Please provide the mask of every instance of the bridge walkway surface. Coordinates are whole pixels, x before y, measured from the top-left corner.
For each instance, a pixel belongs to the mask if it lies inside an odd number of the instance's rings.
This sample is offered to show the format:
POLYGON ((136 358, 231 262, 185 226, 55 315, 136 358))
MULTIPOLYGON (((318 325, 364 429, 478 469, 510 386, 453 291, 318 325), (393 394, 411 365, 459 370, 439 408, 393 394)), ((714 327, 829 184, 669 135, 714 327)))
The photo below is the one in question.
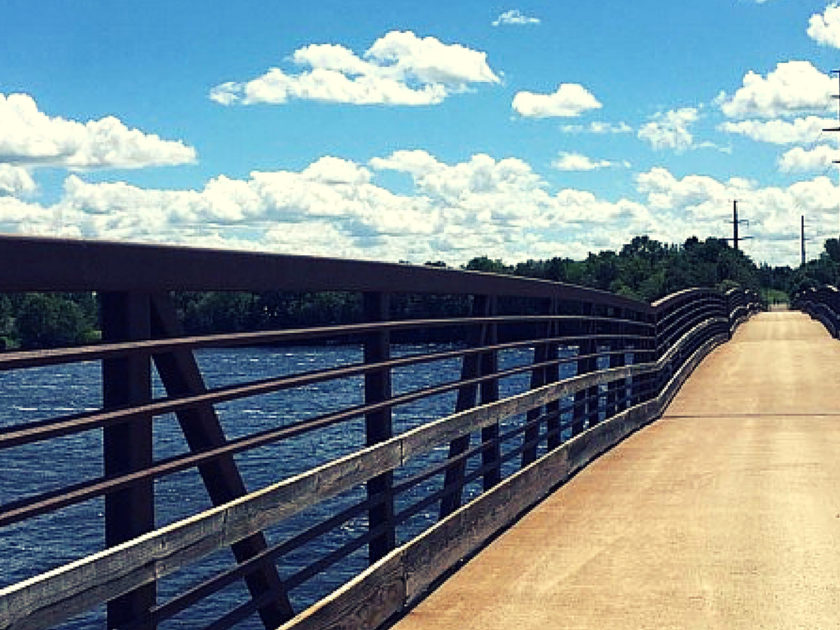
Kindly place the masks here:
POLYGON ((798 312, 771 312, 758 315, 737 330, 731 342, 719 347, 703 361, 659 420, 637 432, 583 470, 464 565, 394 626, 399 630, 443 628, 541 628, 840 628, 840 346, 819 323, 798 312))

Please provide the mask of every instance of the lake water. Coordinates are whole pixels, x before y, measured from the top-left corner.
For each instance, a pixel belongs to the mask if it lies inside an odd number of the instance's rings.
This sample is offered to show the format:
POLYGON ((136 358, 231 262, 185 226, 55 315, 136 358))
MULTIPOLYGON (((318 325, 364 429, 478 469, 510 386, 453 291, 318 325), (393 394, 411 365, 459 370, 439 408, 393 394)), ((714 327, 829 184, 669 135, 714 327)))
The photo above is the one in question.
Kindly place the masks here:
MULTIPOLYGON (((102 499, 95 499, 0 530, 0 588, 104 548, 102 499)), ((101 405, 100 363, 86 363, 0 373, 0 427, 98 409, 101 405)), ((0 504, 102 475, 101 431, 94 431, 3 451, 0 466, 0 504)), ((229 439, 296 422, 363 402, 363 377, 354 377, 217 405, 220 420, 229 439)), ((196 354, 208 388, 361 362, 362 352, 359 346, 321 346, 201 350, 196 354)), ((364 420, 357 419, 235 456, 248 489, 252 491, 364 446, 364 420)), ((161 526, 211 507, 197 471, 190 470, 155 481, 157 526, 161 526)), ((367 550, 363 548, 290 592, 296 612, 347 581, 367 565, 367 550)), ((282 576, 288 576, 367 530, 366 516, 359 516, 332 533, 285 555, 278 564, 282 576)), ((460 377, 460 360, 454 359, 393 370, 393 393, 397 394, 454 380, 460 377)), ((200 628, 248 598, 241 581, 160 626, 200 628)), ((286 539, 365 496, 361 487, 291 518, 265 532, 270 544, 286 539)), ((232 554, 227 549, 160 581, 158 588, 159 603, 233 563, 232 554)), ((397 408, 393 413, 396 434, 453 412, 456 394, 451 392, 397 408)), ((174 415, 166 415, 154 420, 155 456, 156 460, 188 451, 174 415)), ((398 544, 414 536, 436 520, 436 503, 398 527, 398 544)), ((447 456, 446 445, 396 472, 396 482, 447 456)), ((398 497, 396 511, 440 487, 439 476, 398 497)), ((534 351, 525 349, 500 352, 500 369, 531 363, 534 351)), ((528 372, 501 380, 500 395, 506 396, 528 389, 530 376, 528 372)), ((391 352, 396 356, 442 351, 453 348, 443 344, 396 345, 391 352)), ((73 629, 103 627, 103 607, 65 624, 73 629)), ((465 489, 468 497, 480 493, 480 480, 465 489)), ((261 628, 259 621, 251 618, 236 627, 261 628)), ((506 476, 518 467, 516 458, 502 470, 506 476)), ((561 366, 564 376, 574 375, 574 364, 561 366)), ((164 395, 160 383, 155 381, 155 397, 164 395)), ((522 422, 522 418, 511 418, 505 426, 522 422)))

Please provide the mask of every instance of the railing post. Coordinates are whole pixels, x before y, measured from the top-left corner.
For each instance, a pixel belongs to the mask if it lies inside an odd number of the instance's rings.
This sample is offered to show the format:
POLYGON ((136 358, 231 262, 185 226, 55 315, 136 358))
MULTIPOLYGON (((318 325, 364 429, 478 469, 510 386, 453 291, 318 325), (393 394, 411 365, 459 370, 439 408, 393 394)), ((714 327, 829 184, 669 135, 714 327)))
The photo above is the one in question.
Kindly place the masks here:
MULTIPOLYGON (((547 450, 551 451, 562 443, 561 429, 560 402, 559 398, 546 404, 546 414, 547 418, 546 427, 548 436, 547 441, 547 450)), ((556 383, 560 377, 560 368, 559 363, 545 368, 545 384, 556 383)), ((557 342, 547 343, 547 358, 551 360, 559 359, 559 346, 557 342)), ((549 337, 560 337, 560 324, 558 319, 549 323, 549 337)), ((555 316, 559 315, 559 299, 553 298, 550 305, 550 314, 555 316)))
MULTIPOLYGON (((624 366, 624 344, 625 324, 621 323, 616 323, 614 333, 616 336, 609 345, 610 352, 609 367, 614 368, 624 366)), ((626 378, 615 381, 611 381, 608 385, 606 408, 606 416, 610 417, 616 414, 619 409, 619 405, 623 403, 624 396, 620 396, 622 389, 626 390, 626 378)), ((614 312, 616 319, 622 319, 625 317, 624 309, 617 308, 614 312)), ((626 407, 625 403, 622 408, 626 407)))
MULTIPOLYGON (((543 413, 543 407, 538 407, 527 411, 526 416, 526 423, 534 423, 523 432, 523 449, 521 457, 521 467, 524 467, 536 460, 538 448, 538 442, 540 427, 536 421, 543 413)), ((532 368, 530 379, 530 389, 536 389, 547 383, 547 368, 543 366, 532 368)), ((534 365, 546 362, 549 357, 549 347, 547 343, 535 343, 533 361, 534 365)), ((538 324, 539 335, 547 339, 551 336, 552 322, 545 324, 538 324)), ((547 314, 551 314, 552 306, 551 300, 547 300, 540 310, 547 314)))
MULTIPOLYGON (((634 393, 634 404, 639 404, 653 398, 657 394, 649 387, 654 385, 657 391, 661 388, 660 381, 661 377, 661 373, 647 373, 640 376, 637 380, 638 384, 634 393)), ((659 340, 659 313, 656 311, 651 311, 646 317, 646 322, 653 325, 653 333, 647 345, 644 362, 653 362, 657 361, 660 355, 659 340)))
MULTIPOLYGON (((128 541, 154 529, 154 497, 152 479, 146 479, 105 496, 105 544, 109 547, 128 541)), ((114 476, 144 470, 153 464, 152 419, 150 415, 141 415, 130 421, 103 428, 104 476, 114 476)), ((122 357, 102 360, 103 408, 112 408, 144 404, 151 400, 150 356, 135 353, 122 357)), ((113 342, 148 339, 150 335, 150 299, 148 294, 115 292, 100 294, 103 342, 113 342)), ((118 628, 131 622, 142 621, 147 616, 156 599, 156 584, 151 583, 110 601, 107 606, 107 627, 118 628)), ((153 624, 149 623, 139 627, 151 628, 153 624)))
MULTIPOLYGON (((389 471, 367 481, 367 494, 369 498, 378 497, 380 501, 369 508, 368 523, 371 531, 384 525, 386 531, 371 539, 368 548, 371 565, 395 548, 394 500, 393 495, 393 472, 389 471)), ((393 433, 391 408, 367 413, 365 417, 366 435, 366 445, 370 446, 391 438, 393 433)), ((365 404, 373 404, 391 399, 391 378, 390 369, 386 368, 365 374, 365 404)), ((390 357, 390 334, 386 329, 368 334, 364 344, 364 363, 387 361, 390 357)), ((387 321, 390 315, 389 310, 390 303, 388 293, 363 293, 363 307, 366 321, 387 321)))
MULTIPOLYGON (((653 331, 653 342, 655 350, 651 359, 654 361, 658 361, 668 349, 661 347, 662 339, 662 322, 666 316, 665 309, 658 308, 653 311, 651 316, 654 326, 653 331)), ((673 373, 673 360, 662 366, 656 375, 657 391, 657 395, 660 393, 670 380, 673 373)))
MULTIPOLYGON (((572 437, 584 432, 585 424, 590 412, 590 388, 586 388, 575 393, 574 400, 572 431, 572 437)), ((580 336, 591 335, 591 322, 588 318, 592 313, 592 304, 581 304, 580 322, 578 328, 580 336)), ((594 341, 588 338, 579 342, 578 347, 578 354, 585 357, 594 352, 594 341)), ((577 361, 577 375, 586 374, 592 370, 592 361, 588 358, 582 358, 577 361)))
MULTIPOLYGON (((485 469, 483 476, 483 487, 486 491, 496 485, 501 479, 500 461, 501 457, 499 438, 499 422, 495 423, 482 429, 481 438, 485 446, 482 451, 482 465, 485 469)), ((499 385, 497 377, 480 383, 480 404, 485 404, 497 401, 499 397, 499 385)), ((498 371, 498 354, 496 350, 491 350, 481 354, 481 372, 483 376, 494 374, 498 371)), ((498 343, 498 327, 494 322, 488 326, 487 345, 494 345, 498 343)), ((489 300, 489 315, 497 315, 497 298, 493 295, 489 300)))
MULTIPOLYGON (((587 389, 587 404, 588 408, 587 419, 587 426, 591 427, 599 423, 601 389, 599 385, 595 385, 587 389)), ((597 355, 600 349, 598 343, 597 336, 600 331, 600 321, 592 320, 588 327, 588 332, 595 337, 591 342, 591 354, 597 355)), ((594 356, 588 360, 588 372, 594 372, 598 371, 598 356, 594 356)), ((593 305, 590 314, 594 316, 599 315, 598 308, 593 305)))
POLYGON ((736 315, 734 311, 738 305, 738 297, 735 291, 729 291, 722 294, 718 301, 721 313, 717 313, 726 318, 728 335, 730 338, 733 325, 736 319, 736 315))
MULTIPOLYGON (((466 461, 462 459, 453 463, 446 468, 444 478, 444 488, 450 488, 449 492, 442 497, 440 507, 440 519, 444 518, 460 507, 462 500, 463 484, 466 468, 466 461)), ((458 387, 455 409, 455 413, 475 407, 478 389, 476 382, 458 387)), ((463 356, 461 371, 461 381, 476 379, 481 373, 481 361, 478 352, 463 356)), ((488 296, 476 295, 472 297, 471 317, 486 317, 490 311, 490 302, 488 296)), ((470 329, 469 342, 471 347, 485 346, 489 327, 486 323, 470 329)), ((459 456, 469 448, 470 433, 450 441, 448 458, 451 459, 459 456)))

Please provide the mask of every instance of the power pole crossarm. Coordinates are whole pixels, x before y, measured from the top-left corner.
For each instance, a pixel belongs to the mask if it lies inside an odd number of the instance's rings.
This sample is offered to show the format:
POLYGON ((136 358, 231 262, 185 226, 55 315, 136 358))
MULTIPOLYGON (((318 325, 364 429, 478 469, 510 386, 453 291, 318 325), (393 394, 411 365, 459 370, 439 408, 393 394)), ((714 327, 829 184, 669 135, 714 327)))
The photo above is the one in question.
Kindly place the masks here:
POLYGON ((731 239, 727 238, 726 240, 732 240, 734 250, 739 250, 739 245, 741 241, 751 239, 751 236, 739 236, 739 224, 749 224, 748 220, 738 218, 738 206, 737 208, 738 200, 733 200, 733 216, 732 220, 733 230, 733 235, 731 239))

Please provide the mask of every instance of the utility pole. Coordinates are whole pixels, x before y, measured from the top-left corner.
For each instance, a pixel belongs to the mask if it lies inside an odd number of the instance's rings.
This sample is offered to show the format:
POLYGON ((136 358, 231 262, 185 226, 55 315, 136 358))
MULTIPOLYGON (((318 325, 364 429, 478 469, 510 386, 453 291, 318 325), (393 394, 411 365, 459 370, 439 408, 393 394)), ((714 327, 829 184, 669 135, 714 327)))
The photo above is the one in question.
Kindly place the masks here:
POLYGON ((739 223, 737 211, 737 200, 733 200, 733 247, 736 251, 739 250, 739 238, 738 229, 739 223))
POLYGON ((801 247, 801 266, 804 266, 806 261, 805 235, 805 226, 804 215, 801 215, 801 235, 800 239, 801 247))
POLYGON ((733 216, 732 220, 733 228, 733 237, 730 239, 725 239, 733 241, 733 250, 739 250, 739 245, 740 241, 754 238, 750 236, 740 237, 739 235, 739 225, 742 224, 749 225, 749 221, 745 219, 739 219, 738 216, 737 200, 733 200, 733 216))

